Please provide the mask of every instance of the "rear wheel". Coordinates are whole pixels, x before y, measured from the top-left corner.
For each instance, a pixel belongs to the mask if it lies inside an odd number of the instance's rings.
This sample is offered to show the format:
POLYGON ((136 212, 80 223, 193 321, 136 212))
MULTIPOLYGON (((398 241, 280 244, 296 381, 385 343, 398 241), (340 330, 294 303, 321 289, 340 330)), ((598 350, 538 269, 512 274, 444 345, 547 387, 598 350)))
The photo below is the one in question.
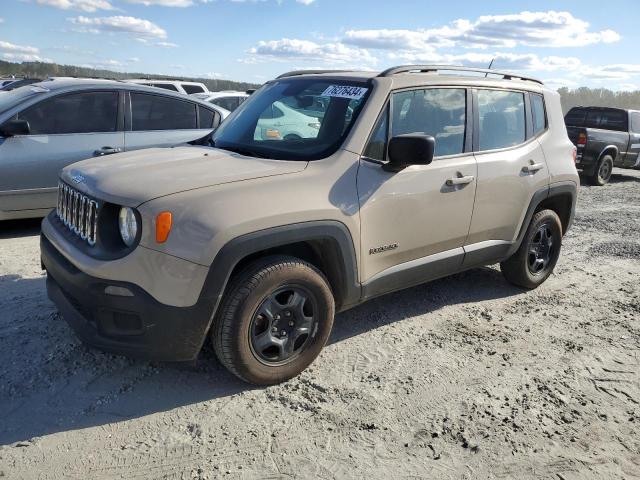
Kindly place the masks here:
POLYGON ((292 257, 274 256, 253 263, 237 276, 224 298, 211 331, 212 340, 217 357, 226 368, 246 382, 262 385, 276 384, 296 376, 311 364, 325 344, 331 331, 335 310, 333 295, 324 275, 311 264, 292 257))
POLYGON ((592 184, 599 186, 603 186, 608 183, 611 177, 613 169, 613 157, 607 154, 602 156, 596 168, 595 172, 589 179, 592 184))
POLYGON ((508 259, 501 263, 501 269, 506 279, 511 283, 524 288, 531 289, 538 287, 551 275, 559 257, 562 238, 562 226, 558 216, 553 210, 542 210, 534 215, 518 250, 508 259))

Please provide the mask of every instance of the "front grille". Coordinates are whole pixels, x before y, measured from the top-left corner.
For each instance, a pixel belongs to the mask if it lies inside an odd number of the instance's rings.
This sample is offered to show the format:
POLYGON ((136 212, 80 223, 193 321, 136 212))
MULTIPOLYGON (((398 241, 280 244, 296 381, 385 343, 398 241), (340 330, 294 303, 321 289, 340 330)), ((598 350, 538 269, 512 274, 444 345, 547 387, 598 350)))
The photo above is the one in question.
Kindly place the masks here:
POLYGON ((98 208, 98 203, 80 192, 61 182, 58 187, 58 197, 56 213, 59 218, 68 229, 92 246, 96 244, 98 208))

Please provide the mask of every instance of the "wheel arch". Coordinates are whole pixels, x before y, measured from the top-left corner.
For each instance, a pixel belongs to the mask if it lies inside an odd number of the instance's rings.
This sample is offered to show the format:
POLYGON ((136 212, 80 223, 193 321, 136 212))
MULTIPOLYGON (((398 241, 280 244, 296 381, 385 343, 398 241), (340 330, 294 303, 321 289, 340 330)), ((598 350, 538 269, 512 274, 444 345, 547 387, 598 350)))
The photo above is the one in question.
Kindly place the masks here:
POLYGON ((601 151, 598 157, 598 163, 602 158, 602 157, 608 154, 612 156, 614 163, 619 153, 619 150, 617 146, 613 145, 606 145, 601 151))
POLYGON ((515 241, 505 257, 506 258, 515 253, 519 247, 525 235, 530 222, 535 213, 544 209, 548 208, 556 212, 560 218, 562 226, 562 230, 563 236, 567 231, 573 222, 577 197, 577 184, 569 181, 552 184, 534 193, 526 212, 517 237, 515 241))
POLYGON ((358 302, 361 295, 361 289, 358 279, 358 270, 355 245, 348 229, 343 223, 336 221, 312 221, 275 227, 243 235, 230 241, 219 251, 210 267, 201 295, 210 300, 213 306, 212 319, 215 314, 222 298, 232 278, 253 261, 269 255, 290 255, 309 262, 321 271, 327 278, 336 299, 336 310, 340 310, 358 302))

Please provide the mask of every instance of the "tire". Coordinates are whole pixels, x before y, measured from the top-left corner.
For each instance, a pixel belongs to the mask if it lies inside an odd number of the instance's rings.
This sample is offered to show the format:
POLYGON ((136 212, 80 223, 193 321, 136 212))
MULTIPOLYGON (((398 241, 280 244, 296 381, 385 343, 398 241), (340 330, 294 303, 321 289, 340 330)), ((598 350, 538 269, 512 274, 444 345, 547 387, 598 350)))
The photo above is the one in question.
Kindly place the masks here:
POLYGON ((592 185, 599 186, 603 186, 608 183, 611 177, 613 168, 613 157, 608 154, 602 156, 596 167, 595 171, 593 175, 589 177, 589 180, 592 185))
POLYGON ((252 263, 237 276, 224 296, 210 333, 217 358, 228 370, 246 382, 258 385, 270 385, 282 382, 296 376, 310 365, 320 353, 330 335, 335 313, 334 297, 328 282, 324 275, 312 265, 297 258, 285 256, 270 256, 252 263))
POLYGON ((543 210, 536 213, 531 220, 521 244, 517 251, 509 258, 500 264, 502 273, 507 280, 514 285, 528 289, 538 288, 552 273, 560 254, 562 238, 562 225, 558 216, 553 210, 543 210), (545 246, 545 238, 550 239, 550 246, 545 246))

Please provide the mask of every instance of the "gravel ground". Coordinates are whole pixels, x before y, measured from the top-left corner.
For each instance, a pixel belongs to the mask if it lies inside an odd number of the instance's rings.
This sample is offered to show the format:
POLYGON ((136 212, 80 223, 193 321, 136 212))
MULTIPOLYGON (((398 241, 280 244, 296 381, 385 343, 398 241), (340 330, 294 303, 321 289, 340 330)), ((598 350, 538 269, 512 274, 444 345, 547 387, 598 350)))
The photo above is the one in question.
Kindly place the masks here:
POLYGON ((195 365, 150 364, 89 350, 79 343, 47 298, 38 255, 38 222, 5 223, 0 230, 0 477, 17 478, 373 478, 551 478, 563 480, 590 478, 640 478, 640 199, 640 172, 618 170, 607 187, 581 187, 576 222, 566 237, 555 274, 538 290, 526 293, 505 283, 497 267, 478 269, 378 299, 339 316, 329 345, 311 368, 287 384, 266 388, 251 388, 232 377, 217 362, 209 349, 195 365))

